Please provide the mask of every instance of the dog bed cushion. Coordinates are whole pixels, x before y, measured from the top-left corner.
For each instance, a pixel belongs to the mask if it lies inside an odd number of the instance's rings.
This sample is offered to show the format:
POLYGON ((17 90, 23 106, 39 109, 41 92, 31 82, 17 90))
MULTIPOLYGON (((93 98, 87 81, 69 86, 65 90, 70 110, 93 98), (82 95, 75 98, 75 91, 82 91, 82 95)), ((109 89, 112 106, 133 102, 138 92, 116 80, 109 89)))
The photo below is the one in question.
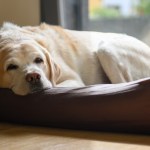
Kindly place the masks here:
POLYGON ((83 88, 57 88, 45 89, 45 90, 30 94, 26 96, 19 96, 14 94, 11 90, 5 89, 0 89, 0 122, 18 123, 32 125, 54 127, 74 129, 91 130, 107 131, 140 133, 149 134, 150 132, 150 78, 146 78, 144 79, 128 83, 114 84, 105 84, 82 87, 83 88))

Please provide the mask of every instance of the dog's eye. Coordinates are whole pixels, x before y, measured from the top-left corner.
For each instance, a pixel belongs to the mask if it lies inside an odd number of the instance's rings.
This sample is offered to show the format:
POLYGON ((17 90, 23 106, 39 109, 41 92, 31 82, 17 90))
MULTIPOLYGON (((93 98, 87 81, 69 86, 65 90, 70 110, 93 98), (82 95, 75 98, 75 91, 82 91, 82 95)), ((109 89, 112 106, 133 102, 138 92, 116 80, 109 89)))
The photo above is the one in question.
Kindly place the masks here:
POLYGON ((13 64, 9 64, 11 65, 8 65, 7 70, 8 72, 10 70, 14 70, 18 69, 18 66, 13 64))
POLYGON ((42 63, 43 61, 43 59, 42 59, 38 57, 39 58, 37 58, 33 61, 36 63, 42 63))

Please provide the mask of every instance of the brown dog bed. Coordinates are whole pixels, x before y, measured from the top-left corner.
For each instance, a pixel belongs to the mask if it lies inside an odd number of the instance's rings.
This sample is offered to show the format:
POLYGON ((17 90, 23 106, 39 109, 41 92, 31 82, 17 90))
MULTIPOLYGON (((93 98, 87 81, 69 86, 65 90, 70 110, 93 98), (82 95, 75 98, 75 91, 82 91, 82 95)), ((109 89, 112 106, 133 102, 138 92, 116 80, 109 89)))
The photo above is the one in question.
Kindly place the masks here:
POLYGON ((111 131, 120 132, 139 133, 150 134, 150 77, 145 79, 139 80, 134 82, 119 84, 106 84, 89 86, 81 88, 57 88, 47 89, 25 96, 20 96, 13 94, 10 90, 6 89, 0 89, 0 121, 6 122, 17 123, 32 125, 44 126, 75 129, 90 130, 111 131))

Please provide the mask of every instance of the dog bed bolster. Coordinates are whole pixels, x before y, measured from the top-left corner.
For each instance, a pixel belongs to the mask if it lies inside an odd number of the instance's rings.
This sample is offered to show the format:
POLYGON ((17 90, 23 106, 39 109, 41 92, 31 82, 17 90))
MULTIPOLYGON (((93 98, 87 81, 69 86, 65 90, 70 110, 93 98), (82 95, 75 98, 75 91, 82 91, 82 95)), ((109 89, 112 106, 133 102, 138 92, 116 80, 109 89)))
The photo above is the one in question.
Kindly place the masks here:
POLYGON ((24 96, 19 96, 14 94, 11 90, 5 89, 0 88, 0 121, 3 122, 16 123, 30 125, 43 126, 65 128, 73 129, 92 130, 107 131, 140 133, 149 134, 150 132, 150 78, 147 78, 139 80, 133 82, 117 84, 105 84, 88 86, 80 88, 55 88, 47 89, 40 91, 24 96))

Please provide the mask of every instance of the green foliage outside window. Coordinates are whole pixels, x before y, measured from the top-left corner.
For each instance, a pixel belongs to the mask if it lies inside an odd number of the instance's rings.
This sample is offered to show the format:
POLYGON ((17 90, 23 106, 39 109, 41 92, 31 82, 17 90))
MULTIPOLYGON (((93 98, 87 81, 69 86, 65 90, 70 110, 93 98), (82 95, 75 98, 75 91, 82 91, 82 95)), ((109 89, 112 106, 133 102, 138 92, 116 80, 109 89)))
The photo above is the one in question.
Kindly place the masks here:
POLYGON ((109 8, 102 8, 98 7, 94 9, 90 12, 91 14, 90 15, 91 19, 104 18, 116 18, 120 16, 119 11, 117 9, 109 8))
MULTIPOLYGON (((107 18, 118 18, 122 16, 119 10, 120 9, 114 8, 98 7, 94 8, 94 9, 90 11, 90 18, 92 19, 107 18)), ((137 16, 141 16, 150 15, 150 0, 141 0, 139 4, 137 6, 133 6, 134 11, 136 11, 137 16)))
POLYGON ((140 15, 149 15, 150 13, 150 0, 141 0, 140 4, 137 6, 137 10, 140 15))

